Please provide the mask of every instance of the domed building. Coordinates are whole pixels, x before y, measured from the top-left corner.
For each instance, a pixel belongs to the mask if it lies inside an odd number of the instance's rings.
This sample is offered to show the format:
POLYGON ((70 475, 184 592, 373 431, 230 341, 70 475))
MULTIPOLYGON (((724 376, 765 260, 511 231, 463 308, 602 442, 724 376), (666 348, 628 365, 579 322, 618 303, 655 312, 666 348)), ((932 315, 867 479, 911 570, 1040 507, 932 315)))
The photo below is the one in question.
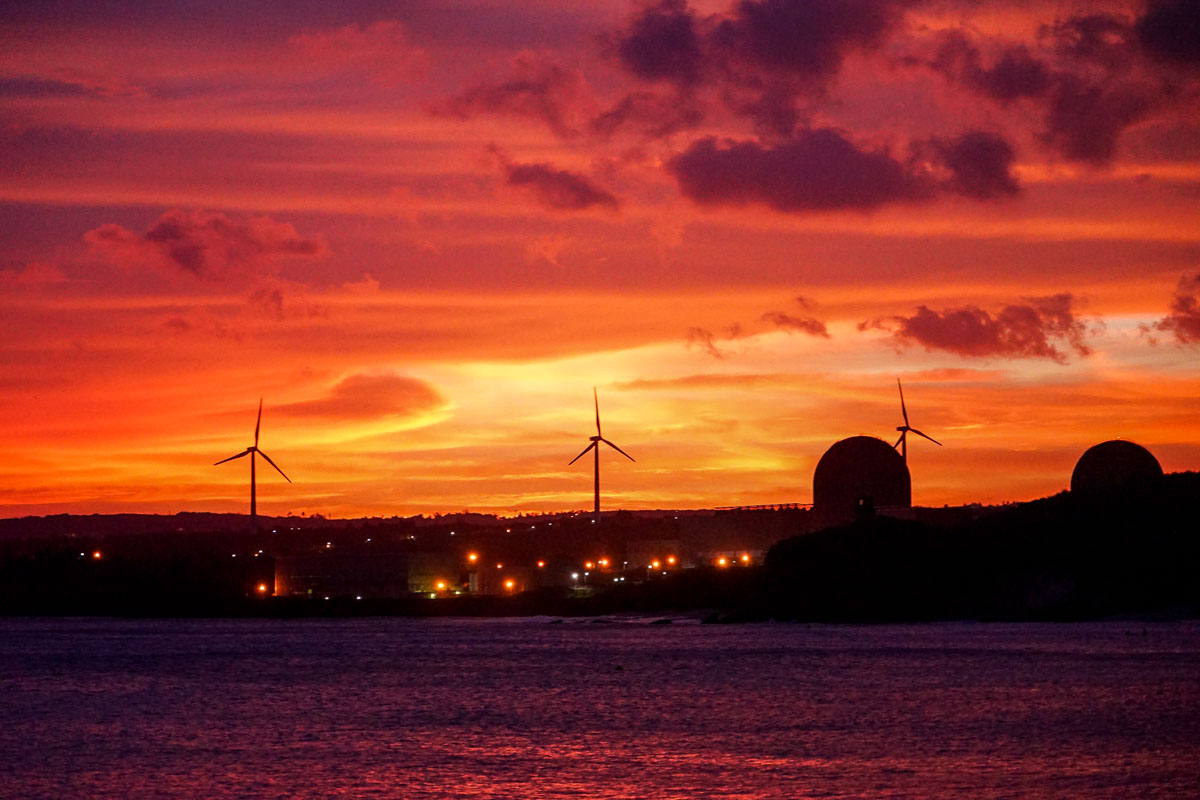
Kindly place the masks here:
POLYGON ((1079 458, 1072 473, 1070 489, 1072 493, 1090 493, 1146 484, 1162 477, 1163 471, 1158 461, 1150 451, 1134 442, 1123 440, 1111 440, 1092 446, 1079 458))
POLYGON ((911 507, 911 477, 904 460, 891 445, 875 437, 856 436, 839 441, 828 449, 817 464, 813 479, 813 495, 814 511, 826 519, 852 519, 862 506, 876 507, 911 507))

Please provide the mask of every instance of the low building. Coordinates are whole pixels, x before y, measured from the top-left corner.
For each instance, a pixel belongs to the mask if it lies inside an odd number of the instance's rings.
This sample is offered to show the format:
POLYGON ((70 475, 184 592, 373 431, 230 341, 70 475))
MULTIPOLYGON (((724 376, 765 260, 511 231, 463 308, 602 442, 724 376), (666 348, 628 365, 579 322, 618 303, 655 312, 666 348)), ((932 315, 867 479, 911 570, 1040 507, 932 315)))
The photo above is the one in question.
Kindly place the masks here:
POLYGON ((275 595, 283 597, 335 597, 400 598, 410 595, 410 555, 402 553, 333 552, 314 555, 278 557, 275 563, 275 595))

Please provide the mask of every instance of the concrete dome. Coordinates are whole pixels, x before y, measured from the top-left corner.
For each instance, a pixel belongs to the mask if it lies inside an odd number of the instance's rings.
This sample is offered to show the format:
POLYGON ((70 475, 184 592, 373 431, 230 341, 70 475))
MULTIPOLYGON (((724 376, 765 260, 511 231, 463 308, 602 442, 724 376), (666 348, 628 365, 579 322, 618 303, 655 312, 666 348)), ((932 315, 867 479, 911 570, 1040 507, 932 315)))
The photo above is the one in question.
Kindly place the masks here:
POLYGON ((839 441, 829 448, 817 464, 813 479, 813 500, 815 510, 823 514, 852 517, 861 500, 869 500, 874 507, 911 507, 911 481, 909 472, 903 459, 891 445, 875 437, 857 436, 839 441))
POLYGON ((1077 461, 1071 477, 1071 493, 1101 491, 1147 483, 1161 477, 1164 473, 1157 459, 1145 448, 1133 442, 1124 440, 1111 440, 1092 446, 1077 461))

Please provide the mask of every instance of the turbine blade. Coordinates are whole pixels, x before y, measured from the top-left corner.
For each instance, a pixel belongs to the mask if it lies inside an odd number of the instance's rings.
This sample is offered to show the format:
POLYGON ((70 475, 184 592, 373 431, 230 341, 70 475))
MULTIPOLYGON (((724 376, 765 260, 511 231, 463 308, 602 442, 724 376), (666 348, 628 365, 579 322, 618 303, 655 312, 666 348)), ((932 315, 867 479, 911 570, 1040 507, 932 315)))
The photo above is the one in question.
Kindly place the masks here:
POLYGON ((596 387, 593 387, 596 418, 597 431, 597 435, 600 436, 601 435, 600 418, 598 407, 598 397, 596 387))
POLYGON ((893 444, 894 449, 898 449, 901 444, 905 440, 907 429, 902 431, 900 436, 894 445, 893 444))
POLYGON ((230 457, 226 458, 214 463, 214 466, 243 457, 250 454, 252 452, 250 448, 248 448, 240 453, 230 457))
POLYGON ((897 378, 897 382, 899 390, 902 409, 902 413, 904 420, 906 426, 910 425, 906 409, 903 393, 902 386, 899 378, 897 378))
POLYGON ((259 441, 259 437, 261 422, 261 418, 263 402, 262 398, 260 398, 260 402, 256 424, 254 444, 257 446, 259 441))
POLYGON ((606 444, 615 449, 630 460, 636 461, 624 451, 616 445, 610 441, 606 439, 601 438, 600 441, 602 441, 606 444))
POLYGON ((568 466, 572 464, 584 455, 593 448, 597 446, 597 443, 593 441, 592 443, 568 463, 568 466))
POLYGON ((913 433, 923 437, 936 444, 942 447, 942 444, 936 440, 924 433, 919 430, 915 429, 911 429, 913 433))
POLYGON ((273 467, 291 484, 290 478, 269 458, 266 453, 260 450, 257 450, 258 454, 260 455, 273 467))

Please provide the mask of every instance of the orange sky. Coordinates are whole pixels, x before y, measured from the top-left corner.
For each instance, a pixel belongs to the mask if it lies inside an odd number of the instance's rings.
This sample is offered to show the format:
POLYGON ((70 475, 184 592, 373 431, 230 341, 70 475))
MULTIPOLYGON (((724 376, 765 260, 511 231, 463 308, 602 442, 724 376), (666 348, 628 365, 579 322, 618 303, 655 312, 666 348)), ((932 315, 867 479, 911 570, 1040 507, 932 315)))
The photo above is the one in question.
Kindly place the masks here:
POLYGON ((506 513, 590 507, 591 463, 567 464, 593 433, 591 387, 598 387, 605 434, 638 460, 603 458, 605 507, 658 508, 811 501, 812 469, 829 444, 857 433, 893 440, 901 418, 894 380, 903 379, 913 424, 944 443, 910 442, 915 504, 1024 501, 1066 488, 1074 460, 1092 443, 1121 436, 1150 447, 1168 472, 1200 468, 1200 53, 1180 20, 1195 19, 1196 3, 901 2, 897 0, 593 3, 404 2, 298 3, 282 13, 235 3, 30 4, 0 14, 0 515, 247 509, 246 462, 211 465, 251 443, 258 399, 264 398, 262 447, 295 482, 260 472, 259 509, 271 514, 386 515, 471 510, 506 513))

